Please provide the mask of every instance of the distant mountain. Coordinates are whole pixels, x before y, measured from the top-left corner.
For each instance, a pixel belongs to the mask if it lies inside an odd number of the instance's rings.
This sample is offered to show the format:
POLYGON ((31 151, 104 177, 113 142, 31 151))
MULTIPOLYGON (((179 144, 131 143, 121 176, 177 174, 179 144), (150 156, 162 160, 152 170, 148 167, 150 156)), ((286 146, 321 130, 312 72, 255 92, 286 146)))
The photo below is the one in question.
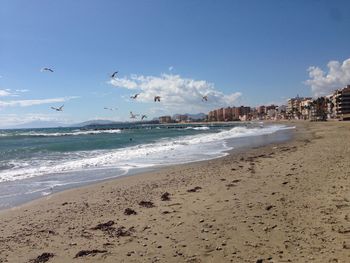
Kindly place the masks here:
POLYGON ((189 116, 187 117, 193 120, 199 120, 204 119, 206 118, 206 114, 202 113, 194 114, 184 113, 186 114, 177 114, 173 115, 173 119, 175 119, 180 115, 184 115, 189 116))
POLYGON ((7 127, 5 128, 18 129, 37 128, 48 128, 63 127, 67 127, 68 125, 63 123, 52 121, 43 121, 39 120, 37 121, 27 122, 27 123, 15 125, 7 127))
POLYGON ((89 120, 91 121, 87 121, 80 123, 72 125, 69 126, 74 127, 80 127, 96 125, 111 125, 120 123, 121 122, 117 122, 109 120, 89 120))

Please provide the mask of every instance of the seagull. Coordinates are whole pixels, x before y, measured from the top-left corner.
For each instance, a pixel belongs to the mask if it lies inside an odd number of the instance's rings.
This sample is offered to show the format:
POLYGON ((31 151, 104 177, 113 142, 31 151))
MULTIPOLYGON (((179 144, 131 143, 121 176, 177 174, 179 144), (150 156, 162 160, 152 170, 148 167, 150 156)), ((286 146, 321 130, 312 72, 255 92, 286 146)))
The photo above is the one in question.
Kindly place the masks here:
POLYGON ((204 96, 202 96, 202 101, 208 101, 208 96, 206 95, 204 96))
POLYGON ((41 69, 41 72, 48 71, 53 73, 54 71, 50 68, 45 67, 41 69))
POLYGON ((137 99, 137 97, 141 94, 136 94, 129 97, 132 99, 137 99))
POLYGON ((136 119, 138 115, 139 117, 139 114, 133 114, 131 110, 130 113, 130 119, 136 119))
POLYGON ((114 108, 104 107, 105 110, 109 110, 113 111, 118 109, 119 108, 114 108))
POLYGON ((64 105, 60 106, 59 108, 53 107, 50 108, 57 111, 63 111, 63 109, 64 105))
POLYGON ((147 115, 142 115, 141 120, 144 120, 142 119, 147 118, 147 115))
POLYGON ((160 102, 160 98, 162 98, 160 96, 155 96, 154 99, 155 102, 158 102, 156 101, 160 102))
POLYGON ((118 73, 118 71, 114 72, 111 76, 111 78, 115 78, 118 73))

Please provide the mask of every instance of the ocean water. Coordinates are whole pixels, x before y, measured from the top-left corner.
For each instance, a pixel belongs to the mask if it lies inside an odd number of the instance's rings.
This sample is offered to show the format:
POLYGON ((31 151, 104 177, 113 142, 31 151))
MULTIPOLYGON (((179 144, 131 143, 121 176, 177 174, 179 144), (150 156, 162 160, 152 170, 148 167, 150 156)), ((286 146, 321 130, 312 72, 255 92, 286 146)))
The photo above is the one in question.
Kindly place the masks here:
POLYGON ((160 166, 212 159, 226 155, 228 150, 245 146, 250 146, 287 139, 286 131, 292 128, 282 125, 264 125, 260 123, 230 123, 232 124, 198 125, 142 125, 128 124, 88 128, 59 128, 8 130, 0 130, 0 209, 7 208, 46 195, 69 188, 134 173, 140 171, 152 170, 160 166))

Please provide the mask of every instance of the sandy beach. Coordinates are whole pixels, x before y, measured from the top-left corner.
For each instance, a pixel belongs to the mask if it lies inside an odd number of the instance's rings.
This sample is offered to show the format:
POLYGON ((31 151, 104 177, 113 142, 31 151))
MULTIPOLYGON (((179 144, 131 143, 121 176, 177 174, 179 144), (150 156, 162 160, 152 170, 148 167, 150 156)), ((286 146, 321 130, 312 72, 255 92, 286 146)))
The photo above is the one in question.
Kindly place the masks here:
POLYGON ((220 159, 165 168, 156 172, 122 178, 55 194, 16 208, 0 212, 0 262, 29 262, 33 263, 50 262, 237 262, 350 262, 350 123, 340 122, 314 123, 297 121, 294 139, 288 142, 233 153, 220 159))

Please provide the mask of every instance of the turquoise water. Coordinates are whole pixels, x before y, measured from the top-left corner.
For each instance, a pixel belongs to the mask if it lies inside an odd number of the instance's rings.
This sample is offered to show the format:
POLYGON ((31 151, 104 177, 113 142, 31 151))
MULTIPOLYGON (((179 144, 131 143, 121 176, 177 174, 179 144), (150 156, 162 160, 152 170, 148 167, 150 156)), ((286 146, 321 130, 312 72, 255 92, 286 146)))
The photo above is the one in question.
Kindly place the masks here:
POLYGON ((64 128, 8 130, 0 130, 0 208, 11 206, 14 199, 22 199, 21 203, 30 198, 50 194, 61 189, 66 188, 129 174, 139 170, 152 169, 159 166, 211 159, 226 155, 228 150, 239 147, 240 138, 250 138, 247 143, 253 142, 256 137, 267 135, 273 135, 278 131, 290 129, 282 125, 273 125, 265 126, 260 123, 233 123, 222 125, 141 125, 127 124, 110 126, 83 128, 64 128))

